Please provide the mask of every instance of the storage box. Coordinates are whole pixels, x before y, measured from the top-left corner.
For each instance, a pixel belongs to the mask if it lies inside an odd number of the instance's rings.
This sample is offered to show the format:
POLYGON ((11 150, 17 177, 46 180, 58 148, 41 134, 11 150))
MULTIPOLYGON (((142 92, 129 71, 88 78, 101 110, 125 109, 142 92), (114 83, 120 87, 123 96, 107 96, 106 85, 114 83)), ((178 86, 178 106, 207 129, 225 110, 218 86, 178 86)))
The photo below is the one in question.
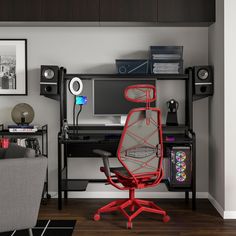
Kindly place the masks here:
POLYGON ((148 74, 149 72, 149 60, 116 60, 117 73, 122 74, 148 74))
POLYGON ((183 46, 151 46, 150 48, 151 56, 151 60, 183 60, 183 46))

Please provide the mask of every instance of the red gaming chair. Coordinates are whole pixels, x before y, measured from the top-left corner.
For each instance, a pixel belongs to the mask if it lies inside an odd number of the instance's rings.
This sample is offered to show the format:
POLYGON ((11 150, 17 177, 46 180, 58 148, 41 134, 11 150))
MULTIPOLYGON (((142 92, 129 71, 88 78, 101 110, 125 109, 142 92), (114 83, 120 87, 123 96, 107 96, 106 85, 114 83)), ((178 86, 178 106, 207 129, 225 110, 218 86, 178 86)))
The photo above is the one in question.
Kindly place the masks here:
POLYGON ((163 157, 162 129, 161 122, 161 111, 157 108, 150 107, 150 103, 156 100, 156 88, 151 85, 141 84, 127 87, 125 90, 125 98, 129 101, 140 103, 146 103, 146 107, 133 109, 129 112, 117 151, 118 159, 122 166, 123 167, 110 168, 108 159, 112 154, 102 150, 94 150, 95 153, 103 157, 104 167, 100 168, 105 174, 109 183, 120 190, 129 190, 129 199, 123 200, 116 200, 99 209, 94 216, 94 220, 96 221, 100 220, 100 214, 106 212, 119 211, 128 219, 127 228, 132 228, 132 220, 142 212, 150 212, 160 214, 163 216, 163 222, 168 222, 170 219, 166 212, 150 201, 137 199, 135 197, 135 189, 149 188, 158 185, 163 177, 163 169, 162 165, 163 157))

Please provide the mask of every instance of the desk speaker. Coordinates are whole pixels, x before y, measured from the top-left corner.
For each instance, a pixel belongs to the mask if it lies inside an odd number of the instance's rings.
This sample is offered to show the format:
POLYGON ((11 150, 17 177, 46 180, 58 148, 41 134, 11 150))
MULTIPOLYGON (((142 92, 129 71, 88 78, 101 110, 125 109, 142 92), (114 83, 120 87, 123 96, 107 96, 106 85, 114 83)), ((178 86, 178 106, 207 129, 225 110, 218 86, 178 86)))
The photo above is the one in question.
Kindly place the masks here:
POLYGON ((213 95, 213 70, 212 66, 196 66, 194 67, 193 68, 193 88, 194 86, 193 93, 195 95, 205 95, 209 96, 213 95))
POLYGON ((59 92, 58 80, 59 76, 59 68, 58 66, 48 65, 42 65, 41 67, 41 71, 40 90, 40 95, 57 95, 59 92))

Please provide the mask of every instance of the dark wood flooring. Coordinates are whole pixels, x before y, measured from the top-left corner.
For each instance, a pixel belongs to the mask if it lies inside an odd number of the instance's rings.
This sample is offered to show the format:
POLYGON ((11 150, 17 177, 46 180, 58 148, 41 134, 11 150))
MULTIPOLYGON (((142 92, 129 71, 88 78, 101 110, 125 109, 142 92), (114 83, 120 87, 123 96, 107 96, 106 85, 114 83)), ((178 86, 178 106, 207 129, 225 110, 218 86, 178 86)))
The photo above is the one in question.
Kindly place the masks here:
POLYGON ((39 219, 76 219, 77 223, 74 231, 73 236, 101 236, 105 235, 110 236, 126 236, 135 235, 148 236, 152 235, 159 236, 204 236, 228 236, 236 235, 236 220, 223 220, 208 200, 197 200, 197 211, 191 211, 191 200, 188 204, 183 200, 165 199, 161 200, 158 199, 154 201, 161 207, 166 210, 171 218, 170 222, 166 223, 161 222, 162 217, 158 215, 149 213, 144 213, 138 216, 133 222, 133 229, 131 230, 126 229, 126 219, 119 213, 103 214, 100 221, 97 222, 93 221, 93 215, 98 208, 109 202, 107 199, 70 199, 64 203, 63 209, 60 212, 57 208, 57 199, 50 199, 46 206, 41 206, 39 217, 39 219))

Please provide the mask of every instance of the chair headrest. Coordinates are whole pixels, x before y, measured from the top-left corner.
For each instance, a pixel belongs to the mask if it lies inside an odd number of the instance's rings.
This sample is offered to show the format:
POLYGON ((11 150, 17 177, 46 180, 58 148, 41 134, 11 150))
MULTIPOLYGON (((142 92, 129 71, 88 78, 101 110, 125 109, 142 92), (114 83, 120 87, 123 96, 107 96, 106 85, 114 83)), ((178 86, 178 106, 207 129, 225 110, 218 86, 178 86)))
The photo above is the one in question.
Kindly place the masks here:
POLYGON ((153 102, 157 99, 156 94, 156 87, 152 85, 148 84, 138 84, 136 85, 132 85, 127 87, 124 92, 124 97, 125 95, 126 100, 137 103, 148 103, 153 102))

